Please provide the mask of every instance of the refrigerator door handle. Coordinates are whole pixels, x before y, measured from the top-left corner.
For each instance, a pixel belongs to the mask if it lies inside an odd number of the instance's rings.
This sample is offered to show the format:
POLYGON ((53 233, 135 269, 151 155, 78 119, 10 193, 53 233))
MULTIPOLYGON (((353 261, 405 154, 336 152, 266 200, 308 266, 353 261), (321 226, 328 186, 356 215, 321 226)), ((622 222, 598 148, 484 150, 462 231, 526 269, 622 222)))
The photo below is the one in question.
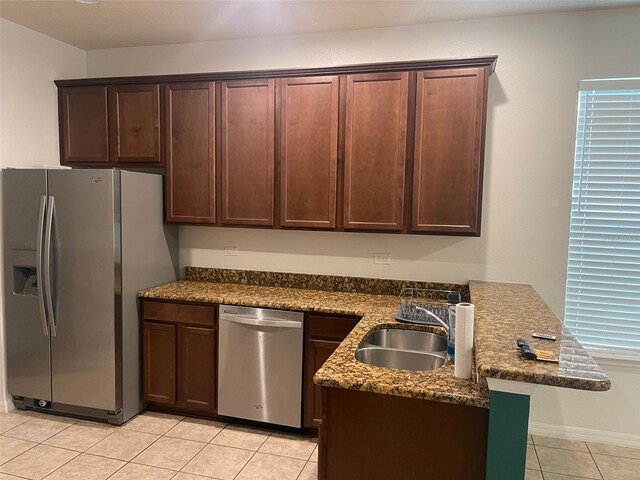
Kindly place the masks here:
POLYGON ((44 195, 41 196, 37 227, 36 262, 36 274, 38 281, 38 295, 39 309, 42 325, 43 334, 49 337, 49 330, 45 308, 45 295, 43 263, 43 237, 47 197, 44 195))
POLYGON ((53 196, 48 196, 48 207, 46 213, 46 222, 44 238, 44 270, 46 294, 46 302, 51 334, 52 338, 56 336, 56 323, 53 305, 51 282, 51 255, 52 233, 53 222, 55 206, 53 196))

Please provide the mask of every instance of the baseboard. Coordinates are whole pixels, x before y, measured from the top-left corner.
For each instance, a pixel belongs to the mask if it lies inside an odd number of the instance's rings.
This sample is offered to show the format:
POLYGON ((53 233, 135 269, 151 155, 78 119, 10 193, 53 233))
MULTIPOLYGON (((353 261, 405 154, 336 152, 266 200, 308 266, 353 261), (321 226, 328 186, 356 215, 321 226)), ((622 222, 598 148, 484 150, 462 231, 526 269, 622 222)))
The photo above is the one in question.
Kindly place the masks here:
POLYGON ((535 422, 529 422, 529 433, 535 435, 539 435, 566 439, 601 443, 636 448, 640 448, 640 435, 629 434, 599 430, 550 424, 535 422))
POLYGON ((4 399, 0 399, 0 413, 7 413, 13 410, 15 410, 15 407, 11 399, 12 398, 6 398, 4 399))

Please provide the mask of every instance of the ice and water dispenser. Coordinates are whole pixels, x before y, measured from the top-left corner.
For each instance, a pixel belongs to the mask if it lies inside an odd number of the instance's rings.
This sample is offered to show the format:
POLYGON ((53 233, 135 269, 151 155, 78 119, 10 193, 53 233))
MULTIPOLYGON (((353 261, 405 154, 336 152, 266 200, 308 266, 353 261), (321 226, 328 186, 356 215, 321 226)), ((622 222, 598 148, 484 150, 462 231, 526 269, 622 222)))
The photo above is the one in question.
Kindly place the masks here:
POLYGON ((13 250, 13 294, 23 295, 38 296, 37 258, 35 250, 13 250))

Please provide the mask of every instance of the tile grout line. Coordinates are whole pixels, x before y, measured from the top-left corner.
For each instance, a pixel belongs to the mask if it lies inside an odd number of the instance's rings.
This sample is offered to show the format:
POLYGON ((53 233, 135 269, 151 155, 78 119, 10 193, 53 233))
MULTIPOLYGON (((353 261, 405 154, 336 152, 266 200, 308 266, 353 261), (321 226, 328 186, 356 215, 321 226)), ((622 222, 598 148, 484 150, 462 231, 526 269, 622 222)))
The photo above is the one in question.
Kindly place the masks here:
POLYGON ((592 460, 601 478, 601 480, 604 479, 604 476, 596 460, 591 451, 591 450, 586 442, 585 442, 587 449, 592 460))
MULTIPOLYGON (((6 431, 1 434, 7 437, 14 438, 27 441, 34 441, 18 437, 14 437, 10 435, 7 435, 9 432, 21 426, 25 425, 31 421, 42 417, 33 417, 28 420, 22 423, 17 425, 6 431)), ((76 419, 75 421, 69 424, 57 432, 42 440, 35 443, 41 444, 45 441, 62 432, 78 422, 76 419)), ((51 419, 44 418, 44 420, 53 420, 51 419)), ((62 417, 65 418, 67 417, 62 417)))
MULTIPOLYGON (((80 422, 75 421, 56 433, 39 442, 28 441, 34 444, 15 458, 39 445, 65 450, 75 454, 72 458, 51 472, 46 475, 49 476, 83 454, 122 462, 124 463, 106 478, 112 477, 129 464, 146 466, 153 468, 158 468, 167 472, 173 472, 172 478, 184 471, 185 466, 208 445, 216 445, 211 443, 223 430, 234 425, 227 424, 219 431, 207 442, 203 442, 167 435, 174 427, 180 423, 181 420, 164 433, 159 435, 154 441, 130 460, 124 460, 94 453, 89 453, 88 450, 112 435, 121 428, 114 428, 104 437, 88 446, 84 451, 80 451, 69 448, 52 445, 48 445, 43 443, 80 422), (163 437, 181 440, 186 440, 204 444, 185 464, 181 469, 175 470, 154 465, 150 465, 134 462, 135 458, 154 445, 163 437)), ((217 445, 219 446, 238 449, 253 452, 236 477, 239 476, 253 458, 259 453, 267 454, 259 451, 265 444, 276 432, 262 430, 266 435, 264 440, 257 448, 257 450, 252 450, 240 447, 231 447, 223 445, 217 445)), ((301 461, 305 463, 296 478, 300 476, 309 463, 315 463, 310 461, 313 450, 306 459, 297 458, 279 454, 269 453, 270 456, 285 458, 301 461)), ((125 428, 124 430, 148 434, 149 432, 125 428)), ((22 422, 22 424, 26 423, 32 419, 22 422)), ((9 439, 15 437, 5 436, 9 439)), ((18 440, 29 441, 22 439, 16 439, 18 440)), ((314 450, 318 447, 315 444, 314 450)))
MULTIPOLYGON (((59 448, 44 444, 43 442, 62 432, 66 430, 77 423, 77 419, 75 422, 71 423, 61 430, 40 442, 16 456, 7 462, 1 464, 4 465, 12 460, 17 458, 23 454, 39 446, 44 446, 54 448, 59 448)), ((73 452, 77 454, 65 462, 57 468, 45 475, 44 479, 49 476, 63 466, 67 464, 81 454, 76 451, 71 450, 67 449, 63 449, 65 450, 73 452)), ((24 425, 34 418, 39 418, 34 416, 33 418, 23 423, 24 425)), ((11 438, 16 438, 14 437, 8 437, 11 438)), ((25 478, 24 476, 20 478, 25 478)))
POLYGON ((132 463, 138 465, 151 466, 149 467, 160 468, 176 472, 176 474, 182 472, 182 469, 205 448, 210 444, 176 437, 168 437, 162 434, 157 440, 142 451, 131 460, 126 463, 132 463), (197 452, 190 457, 184 465, 177 470, 165 467, 161 467, 156 465, 152 465, 136 462, 134 460, 157 442, 163 438, 174 439, 189 441, 203 444, 197 452))
POLYGON ((130 460, 126 460, 127 463, 136 463, 132 461, 143 453, 162 438, 163 437, 162 433, 161 435, 156 434, 152 434, 148 432, 136 431, 133 432, 142 433, 153 435, 155 435, 159 438, 157 438, 151 443, 144 448, 139 452, 133 456, 130 460))
MULTIPOLYGON (((119 467, 111 474, 106 477, 105 476, 105 480, 109 479, 110 478, 122 469, 127 465, 129 464, 129 462, 125 462, 124 464, 119 467)), ((105 458, 107 457, 102 457, 105 458)))
MULTIPOLYGON (((39 445, 41 444, 33 442, 32 442, 30 442, 35 444, 31 446, 24 451, 18 454, 4 462, 0 463, 0 467, 8 463, 14 459, 34 448, 39 445)), ((5 437, 10 439, 17 440, 23 440, 21 439, 17 439, 14 437, 5 436, 5 437)), ((4 436, 4 435, 5 434, 0 434, 0 436, 4 436)))
MULTIPOLYGON (((80 455, 81 454, 76 451, 66 449, 63 450, 70 451, 77 454, 52 471, 46 474, 43 478, 43 480, 45 479, 56 471, 61 468, 80 455)), ((40 442, 35 445, 29 449, 22 453, 25 453, 30 450, 39 446, 44 446, 54 448, 58 448, 40 442)), ((60 433, 68 428, 74 424, 70 424, 69 426, 59 432, 60 433)), ((44 440, 46 441, 54 436, 58 433, 44 440)), ((16 458, 23 454, 21 454, 13 458, 16 458)), ((25 476, 20 478, 26 478, 25 476)))
MULTIPOLYGON (((179 421, 164 433, 159 435, 159 438, 157 439, 151 444, 140 452, 132 459, 125 462, 127 463, 120 468, 124 468, 128 464, 141 465, 156 468, 160 468, 164 470, 174 472, 173 478, 177 475, 182 472, 185 467, 205 448, 211 443, 208 443, 212 440, 228 426, 227 424, 218 432, 214 436, 209 442, 203 442, 195 440, 181 438, 167 435, 172 430, 183 421, 186 417, 183 416, 179 421), (180 469, 174 470, 154 465, 149 465, 132 461, 161 439, 162 438, 185 440, 204 444, 180 469)), ((140 433, 149 433, 143 431, 135 430, 128 428, 127 430, 134 431, 140 433)), ((118 472, 114 472, 113 476, 118 472)))
MULTIPOLYGON (((76 455, 60 466, 47 474, 43 479, 44 480, 58 470, 69 463, 76 458, 82 454, 74 451, 75 454, 76 452, 76 455)), ((42 445, 44 444, 39 444, 42 445)), ((57 447, 52 447, 55 448, 57 447)))
MULTIPOLYGON (((587 452, 579 450, 575 450, 558 447, 554 447, 542 445, 540 447, 573 452, 578 453, 588 453, 594 464, 599 474, 600 478, 595 480, 603 480, 604 476, 601 471, 587 443, 587 442, 582 441, 587 449, 587 452)), ((539 459, 537 452, 537 445, 535 445, 534 450, 535 448, 536 456, 544 479, 546 477, 545 473, 556 475, 567 475, 565 474, 559 474, 554 472, 546 471, 542 469, 542 465, 539 459)), ((589 477, 584 477, 577 475, 572 475, 576 478, 594 480, 589 477)))
POLYGON ((308 464, 312 462, 308 461, 307 461, 303 467, 301 471, 296 478, 296 480, 300 480, 301 475, 303 474, 308 464))
MULTIPOLYGON (((533 446, 534 453, 537 461, 538 467, 540 472, 542 472, 542 465, 540 461, 540 459, 538 455, 537 448, 535 444, 531 445, 533 446)), ((525 462, 525 470, 526 468, 526 460, 525 462)))
MULTIPOLYGON (((228 423, 225 423, 225 426, 218 431, 205 445, 202 449, 187 462, 177 473, 181 473, 192 474, 183 470, 202 450, 208 446, 218 446, 222 447, 233 448, 250 451, 250 450, 238 447, 231 447, 224 445, 220 445, 211 443, 214 439, 224 431, 228 427, 232 425, 228 423)), ((205 478, 216 478, 214 477, 202 477, 205 478)), ((253 457, 253 454, 247 462, 253 457)), ((266 438, 262 443, 266 442, 266 438)), ((270 432, 267 437, 267 439, 270 435, 270 432)), ((222 421, 217 423, 223 423, 222 421)), ((198 475, 197 473, 192 475, 198 475)))
MULTIPOLYGON (((90 445, 84 450, 80 451, 65 447, 58 446, 56 445, 52 445, 44 443, 44 441, 47 441, 59 434, 56 434, 41 442, 38 444, 42 445, 62 449, 75 452, 86 453, 91 448, 107 438, 117 431, 117 429, 112 429, 114 430, 107 435, 96 442, 90 445)), ((101 456, 100 454, 95 456, 101 456)), ((93 453, 89 455, 94 455, 93 453)), ((110 458, 109 456, 105 458, 110 458)), ((62 432, 57 433, 63 433, 62 432)))
POLYGON ((251 461, 266 442, 271 436, 273 432, 269 432, 269 434, 262 443, 251 456, 248 460, 243 466, 238 473, 234 476, 234 480, 235 480, 240 476, 242 472, 251 461))
MULTIPOLYGON (((123 428, 120 426, 116 429, 114 429, 114 432, 120 429, 133 432, 154 435, 159 437, 137 454, 130 460, 114 459, 125 463, 104 480, 107 480, 117 474, 121 470, 131 464, 144 466, 168 471, 173 473, 169 480, 173 479, 180 471, 169 469, 162 467, 133 462, 133 460, 143 453, 162 438, 172 429, 182 421, 186 417, 181 417, 181 419, 173 426, 166 431, 165 434, 153 434, 148 432, 127 428, 123 428)), ((113 459, 112 457, 100 456, 103 458, 108 458, 113 459)), ((166 437, 170 439, 175 437, 166 437)))

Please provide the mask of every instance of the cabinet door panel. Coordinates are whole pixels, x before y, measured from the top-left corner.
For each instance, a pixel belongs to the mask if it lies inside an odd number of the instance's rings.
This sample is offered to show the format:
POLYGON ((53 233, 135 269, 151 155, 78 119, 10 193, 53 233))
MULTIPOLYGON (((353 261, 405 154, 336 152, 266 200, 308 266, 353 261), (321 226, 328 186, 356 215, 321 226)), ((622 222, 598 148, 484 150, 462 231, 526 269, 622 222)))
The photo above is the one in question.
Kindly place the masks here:
POLYGON ((222 87, 221 125, 222 201, 222 223, 226 225, 246 225, 273 226, 274 213, 275 113, 275 95, 274 80, 223 82, 222 87))
POLYGON ((216 407, 215 403, 216 347, 216 329, 179 326, 178 351, 179 358, 178 367, 179 376, 178 381, 178 405, 185 407, 195 408, 203 410, 214 411, 216 407))
POLYGON ((166 197, 166 218, 168 222, 197 223, 215 223, 215 91, 213 82, 169 84, 164 89, 165 106, 165 131, 164 135, 166 156, 165 193, 166 197))
POLYGON ((106 87, 70 87, 61 89, 61 126, 60 124, 62 142, 61 163, 66 164, 84 163, 97 164, 109 164, 108 105, 106 87))
POLYGON ((281 85, 280 163, 281 173, 281 225, 287 227, 322 228, 336 228, 336 193, 338 133, 338 77, 297 78, 283 79, 281 85))
POLYGON ((486 72, 484 68, 470 68, 418 72, 416 104, 415 149, 413 183, 412 230, 420 232, 454 232, 479 234, 483 145, 485 113, 486 72))
POLYGON ((344 228, 352 230, 372 230, 401 231, 403 225, 407 115, 408 103, 408 73, 352 75, 347 76, 344 200, 344 228))
POLYGON ((337 348, 341 342, 337 341, 328 341, 324 340, 308 339, 306 346, 305 372, 306 384, 305 390, 304 423, 304 427, 318 427, 321 421, 322 415, 322 407, 321 388, 313 383, 313 376, 337 348))
POLYGON ((160 108, 159 85, 153 84, 151 85, 129 85, 109 87, 110 145, 111 161, 114 163, 157 164, 161 163, 160 146, 160 108))
POLYGON ((176 326, 143 321, 143 375, 144 379, 143 394, 145 400, 157 403, 174 405, 176 401, 176 326))

